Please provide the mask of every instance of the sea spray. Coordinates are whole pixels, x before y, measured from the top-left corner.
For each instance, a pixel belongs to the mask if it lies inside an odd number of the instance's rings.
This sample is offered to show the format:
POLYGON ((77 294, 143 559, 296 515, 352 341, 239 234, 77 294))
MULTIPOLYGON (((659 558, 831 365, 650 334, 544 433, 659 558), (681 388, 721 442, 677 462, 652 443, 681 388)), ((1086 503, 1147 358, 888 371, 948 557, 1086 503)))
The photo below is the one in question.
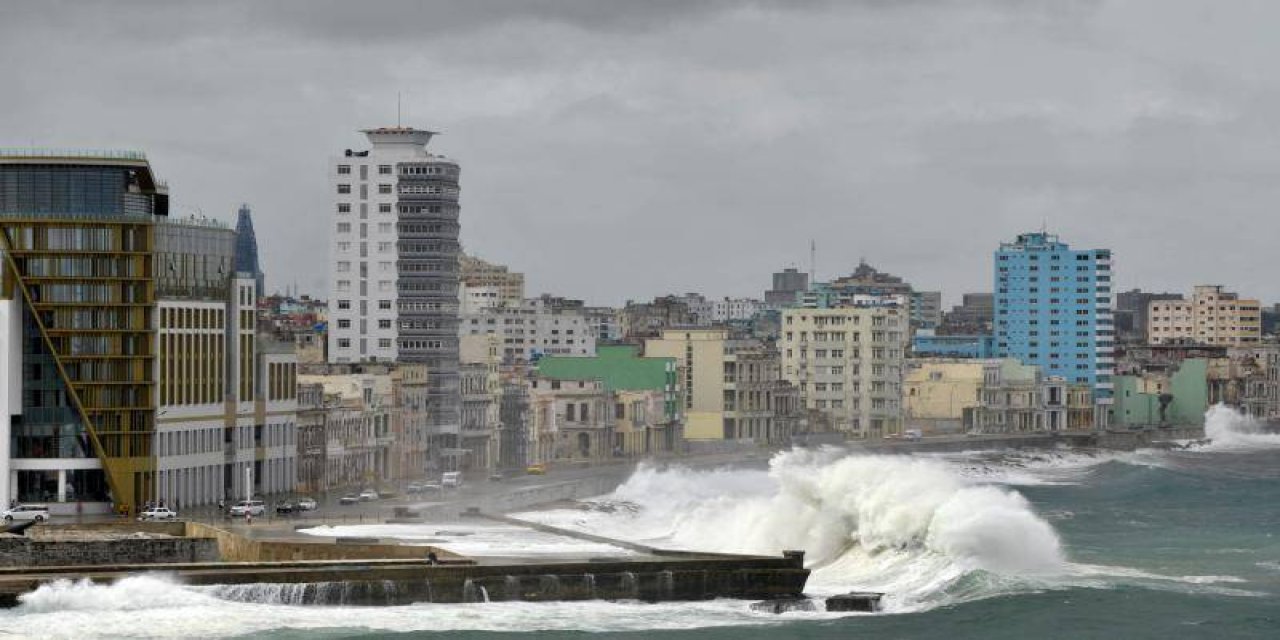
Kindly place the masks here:
POLYGON ((1280 447, 1280 434, 1264 432, 1261 422, 1221 403, 1209 408, 1205 415, 1205 434, 1211 442, 1198 450, 1207 451, 1240 451, 1280 447))
POLYGON ((968 585, 1012 579, 1049 577, 1063 572, 1065 561, 1056 532, 1021 495, 1009 489, 974 483, 944 461, 897 456, 852 455, 834 450, 797 451, 776 455, 768 473, 745 470, 692 471, 686 468, 642 469, 606 500, 637 505, 638 509, 528 515, 606 535, 693 550, 775 554, 784 549, 804 549, 814 574, 810 584, 822 589, 882 588, 914 602, 944 592, 963 580, 968 585), (992 574, 995 578, 967 577, 975 572, 992 574))

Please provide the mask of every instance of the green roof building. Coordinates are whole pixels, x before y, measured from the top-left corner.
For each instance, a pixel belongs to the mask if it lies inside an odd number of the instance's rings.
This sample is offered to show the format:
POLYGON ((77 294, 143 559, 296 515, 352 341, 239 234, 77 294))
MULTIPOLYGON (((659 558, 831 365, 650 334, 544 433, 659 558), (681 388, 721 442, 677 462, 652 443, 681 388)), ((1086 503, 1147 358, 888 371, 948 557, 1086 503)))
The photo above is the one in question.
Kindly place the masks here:
POLYGON ((622 346, 598 346, 595 357, 545 356, 537 362, 537 373, 544 378, 560 380, 601 380, 609 391, 660 391, 664 396, 665 421, 672 422, 679 420, 679 402, 677 370, 675 359, 666 357, 641 357, 637 346, 626 345, 622 346))

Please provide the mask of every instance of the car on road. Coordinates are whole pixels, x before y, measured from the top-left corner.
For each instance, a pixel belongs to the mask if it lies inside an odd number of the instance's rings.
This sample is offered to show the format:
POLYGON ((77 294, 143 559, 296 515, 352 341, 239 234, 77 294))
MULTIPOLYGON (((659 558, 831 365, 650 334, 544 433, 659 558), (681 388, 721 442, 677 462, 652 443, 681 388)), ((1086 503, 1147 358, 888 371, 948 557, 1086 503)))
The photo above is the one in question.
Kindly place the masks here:
POLYGON ((230 508, 229 514, 234 517, 243 517, 247 515, 256 516, 263 516, 266 512, 266 504, 261 500, 248 500, 238 502, 230 508))
POLYGON ((311 511, 317 509, 318 505, 315 499, 307 497, 299 498, 296 503, 299 509, 306 511, 311 511))
POLYGON ((176 512, 166 507, 154 507, 144 511, 138 517, 138 521, 151 520, 172 520, 177 519, 178 515, 176 512))
POLYGON ((535 464, 527 465, 526 472, 529 475, 545 475, 547 470, 545 464, 537 463, 535 464))
POLYGON ((379 495, 377 491, 370 489, 366 489, 359 494, 358 499, 361 502, 365 502, 374 501, 379 499, 379 495))
POLYGON ((442 473, 441 486, 447 488, 457 488, 461 486, 462 482, 462 477, 460 472, 454 471, 442 473))
POLYGON ((8 522, 17 521, 29 521, 42 522, 48 520, 50 516, 47 505, 39 504, 20 504, 6 510, 2 513, 4 521, 8 522))
POLYGON ((286 515, 290 515, 301 511, 300 507, 294 502, 290 501, 286 501, 277 504, 275 510, 277 514, 286 515))
POLYGON ((341 497, 338 501, 340 505, 350 505, 355 504, 360 501, 360 497, 355 494, 346 494, 341 497))
POLYGON ((431 493, 435 492, 437 493, 443 491, 443 487, 440 483, 434 482, 423 482, 422 485, 422 493, 431 493))

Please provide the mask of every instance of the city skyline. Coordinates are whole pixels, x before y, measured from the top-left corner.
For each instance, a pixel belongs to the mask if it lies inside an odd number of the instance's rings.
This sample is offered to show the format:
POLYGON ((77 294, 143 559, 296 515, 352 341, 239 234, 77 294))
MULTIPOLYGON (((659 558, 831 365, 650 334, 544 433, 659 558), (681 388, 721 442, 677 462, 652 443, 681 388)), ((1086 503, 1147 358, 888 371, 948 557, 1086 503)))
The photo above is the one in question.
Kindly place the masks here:
POLYGON ((608 304, 689 290, 724 296, 760 295, 771 272, 792 264, 807 270, 810 239, 817 238, 819 280, 849 272, 861 258, 955 304, 960 292, 988 289, 988 259, 1001 238, 1043 226, 1077 244, 1112 248, 1117 260, 1117 289, 1184 290, 1195 284, 1221 283, 1268 301, 1280 296, 1254 258, 1280 224, 1269 213, 1280 200, 1272 179, 1280 160, 1268 123, 1280 90, 1266 68, 1274 47, 1260 29, 1279 8, 1262 5, 1202 22, 1192 2, 1010 6, 1004 3, 944 4, 647 3, 604 10, 570 1, 546 6, 496 3, 479 7, 387 3, 384 13, 433 19, 389 21, 323 4, 301 18, 286 5, 82 6, 54 21, 21 5, 0 8, 0 51, 27 62, 0 70, 5 86, 25 88, 0 122, 0 145, 143 148, 175 188, 174 212, 230 220, 239 202, 251 202, 272 291, 294 284, 326 297, 324 258, 309 248, 326 244, 325 158, 335 150, 361 144, 357 129, 395 124, 398 93, 403 124, 439 130, 450 155, 469 167, 463 204, 470 216, 462 238, 464 249, 530 275, 529 292, 548 291, 608 304), (140 58, 148 70, 126 89, 98 80, 140 58), (146 25, 125 43, 100 36, 132 23, 146 25), (66 43, 35 58, 20 54, 48 40, 66 43), (669 258, 660 268, 634 268, 660 254, 669 258), (1145 29, 1152 14, 1161 17, 1162 30, 1145 29), (1170 261, 1172 253, 1207 258, 1170 261))

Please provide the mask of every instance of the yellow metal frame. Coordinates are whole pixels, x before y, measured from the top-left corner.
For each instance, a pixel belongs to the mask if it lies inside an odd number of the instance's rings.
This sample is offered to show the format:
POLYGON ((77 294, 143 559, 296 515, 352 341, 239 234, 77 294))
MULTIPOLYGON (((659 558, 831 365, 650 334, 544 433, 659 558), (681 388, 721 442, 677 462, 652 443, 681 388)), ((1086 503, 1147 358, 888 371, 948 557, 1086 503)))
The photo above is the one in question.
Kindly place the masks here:
POLYGON ((96 219, 91 221, 63 220, 55 218, 12 218, 4 221, 34 228, 104 226, 135 226, 147 229, 146 250, 125 252, 83 251, 66 252, 37 249, 15 250, 9 234, 10 224, 0 231, 8 271, 13 275, 12 282, 21 293, 25 306, 32 316, 71 400, 84 425, 94 451, 103 467, 116 507, 129 506, 136 511, 142 501, 153 499, 155 464, 154 440, 147 456, 135 455, 131 436, 138 435, 154 439, 156 406, 86 407, 80 395, 80 386, 134 385, 149 388, 147 395, 153 405, 156 391, 154 377, 144 363, 142 379, 109 381, 73 380, 67 371, 63 359, 109 360, 126 358, 146 362, 154 369, 155 352, 142 356, 119 354, 83 356, 63 356, 56 347, 53 334, 73 336, 79 334, 150 334, 151 326, 121 329, 49 329, 40 315, 40 307, 97 307, 118 306, 155 307, 153 275, 129 278, 84 276, 27 278, 18 268, 16 254, 39 256, 92 255, 127 255, 150 254, 154 247, 154 229, 149 223, 132 220, 110 220, 96 219), (27 279, 59 281, 100 281, 115 282, 130 281, 151 282, 152 286, 141 303, 102 303, 68 302, 38 303, 33 300, 28 285, 27 279), (140 412, 153 412, 149 430, 143 431, 112 431, 108 434, 121 440, 120 456, 109 455, 101 437, 109 432, 101 432, 91 416, 113 412, 140 412), (138 482, 141 474, 152 476, 148 482, 138 482))

